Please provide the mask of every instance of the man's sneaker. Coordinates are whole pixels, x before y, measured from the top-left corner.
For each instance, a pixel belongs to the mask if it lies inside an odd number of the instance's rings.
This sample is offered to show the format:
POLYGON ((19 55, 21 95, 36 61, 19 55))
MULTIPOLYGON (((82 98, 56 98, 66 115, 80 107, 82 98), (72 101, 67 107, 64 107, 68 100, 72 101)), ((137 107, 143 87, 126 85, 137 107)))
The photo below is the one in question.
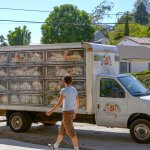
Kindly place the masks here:
POLYGON ((58 150, 58 148, 54 148, 54 145, 52 144, 48 144, 48 146, 50 149, 51 150, 58 150))

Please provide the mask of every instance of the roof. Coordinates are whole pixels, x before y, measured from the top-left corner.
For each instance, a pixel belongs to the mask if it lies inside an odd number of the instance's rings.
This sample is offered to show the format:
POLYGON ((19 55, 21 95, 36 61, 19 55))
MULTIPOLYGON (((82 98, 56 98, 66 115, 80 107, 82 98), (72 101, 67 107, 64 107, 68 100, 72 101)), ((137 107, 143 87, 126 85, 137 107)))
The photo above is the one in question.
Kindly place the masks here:
POLYGON ((71 48, 69 49, 79 48, 83 48, 82 44, 80 43, 61 43, 59 44, 48 44, 32 45, 16 46, 0 46, 0 51, 7 51, 22 50, 41 50, 56 49, 64 49, 71 48))
POLYGON ((119 54, 121 59, 124 60, 128 60, 135 59, 133 60, 137 59, 140 60, 138 59, 144 60, 142 59, 150 61, 150 48, 149 48, 142 46, 118 46, 119 54))
POLYGON ((111 45, 107 45, 103 44, 91 43, 85 42, 84 41, 83 46, 87 51, 101 52, 105 52, 118 53, 118 49, 117 46, 111 45))
POLYGON ((137 43, 140 44, 146 45, 150 45, 150 38, 144 38, 146 37, 141 38, 135 37, 125 37, 125 38, 137 43))
POLYGON ((94 41, 97 41, 101 39, 105 38, 104 34, 100 31, 99 30, 95 32, 94 35, 94 41))
POLYGON ((99 74, 96 76, 105 77, 112 77, 113 78, 122 77, 131 76, 128 74, 109 74, 111 73, 107 74, 103 73, 104 74, 99 74))
POLYGON ((107 38, 104 38, 100 39, 98 41, 94 41, 94 43, 102 44, 106 44, 108 41, 108 39, 107 38))

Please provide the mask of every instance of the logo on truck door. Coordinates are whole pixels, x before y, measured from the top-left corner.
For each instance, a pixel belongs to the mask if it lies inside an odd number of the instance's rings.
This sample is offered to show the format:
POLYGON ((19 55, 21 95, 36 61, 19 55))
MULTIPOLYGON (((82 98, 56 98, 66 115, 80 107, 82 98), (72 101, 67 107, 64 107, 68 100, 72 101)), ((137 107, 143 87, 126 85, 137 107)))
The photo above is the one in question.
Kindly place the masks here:
POLYGON ((104 111, 109 115, 114 115, 114 117, 117 117, 117 113, 122 111, 120 109, 120 108, 117 104, 113 103, 108 103, 104 106, 103 111, 104 111))

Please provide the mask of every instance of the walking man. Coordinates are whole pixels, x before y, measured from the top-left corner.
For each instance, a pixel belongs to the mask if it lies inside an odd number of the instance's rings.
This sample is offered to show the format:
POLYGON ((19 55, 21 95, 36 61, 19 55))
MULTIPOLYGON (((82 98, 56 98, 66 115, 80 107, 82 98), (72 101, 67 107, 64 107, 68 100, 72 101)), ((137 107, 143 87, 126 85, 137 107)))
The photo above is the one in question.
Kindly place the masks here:
POLYGON ((46 112, 46 115, 49 116, 57 109, 63 104, 63 109, 62 107, 63 115, 63 119, 61 125, 59 129, 58 136, 56 143, 54 145, 52 144, 48 144, 51 150, 57 150, 60 144, 63 139, 64 136, 67 135, 71 138, 74 148, 74 150, 79 150, 78 143, 78 139, 76 134, 74 130, 73 123, 73 121, 76 117, 77 112, 79 103, 78 95, 77 90, 72 86, 72 80, 71 76, 65 76, 63 80, 63 81, 65 84, 65 88, 62 89, 60 93, 60 97, 58 101, 53 108, 46 112))

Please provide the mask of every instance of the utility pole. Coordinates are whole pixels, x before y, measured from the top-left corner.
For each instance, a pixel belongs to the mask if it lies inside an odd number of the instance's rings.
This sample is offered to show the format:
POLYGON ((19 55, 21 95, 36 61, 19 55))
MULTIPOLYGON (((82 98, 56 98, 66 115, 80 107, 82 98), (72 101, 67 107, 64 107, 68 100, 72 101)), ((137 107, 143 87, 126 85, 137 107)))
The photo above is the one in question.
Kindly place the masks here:
POLYGON ((124 36, 129 36, 129 13, 127 11, 126 16, 125 24, 124 31, 124 36))

